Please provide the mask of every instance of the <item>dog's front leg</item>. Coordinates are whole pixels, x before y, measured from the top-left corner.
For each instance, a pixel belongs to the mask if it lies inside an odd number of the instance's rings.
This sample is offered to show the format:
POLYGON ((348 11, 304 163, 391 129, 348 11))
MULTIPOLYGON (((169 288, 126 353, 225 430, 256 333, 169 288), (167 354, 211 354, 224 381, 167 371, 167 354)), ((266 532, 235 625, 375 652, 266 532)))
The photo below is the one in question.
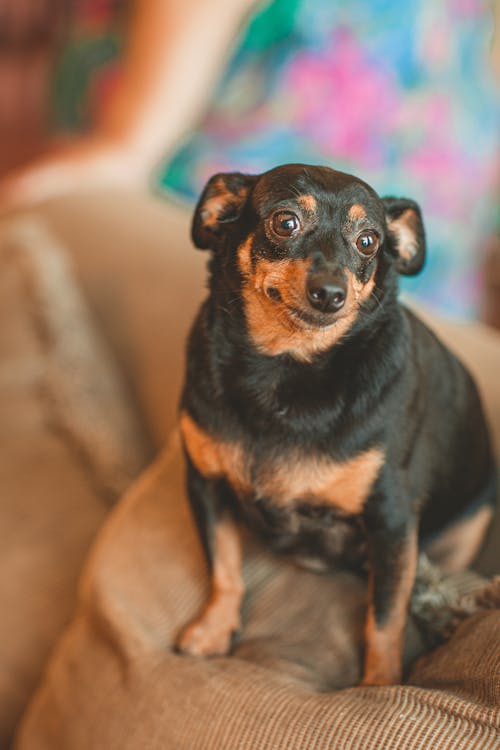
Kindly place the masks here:
POLYGON ((188 495, 209 566, 211 581, 211 595, 201 614, 183 631, 176 645, 181 652, 198 656, 224 655, 230 651, 233 635, 240 629, 240 611, 244 590, 241 572, 242 558, 242 548, 239 530, 233 519, 221 505, 218 480, 204 478, 188 459, 188 495))
POLYGON ((370 571, 369 588, 369 601, 365 633, 365 655, 362 685, 384 685, 397 683, 401 681, 403 641, 409 601, 414 582, 418 555, 417 524, 413 516, 396 521, 389 511, 384 514, 384 508, 380 508, 367 521, 370 571))

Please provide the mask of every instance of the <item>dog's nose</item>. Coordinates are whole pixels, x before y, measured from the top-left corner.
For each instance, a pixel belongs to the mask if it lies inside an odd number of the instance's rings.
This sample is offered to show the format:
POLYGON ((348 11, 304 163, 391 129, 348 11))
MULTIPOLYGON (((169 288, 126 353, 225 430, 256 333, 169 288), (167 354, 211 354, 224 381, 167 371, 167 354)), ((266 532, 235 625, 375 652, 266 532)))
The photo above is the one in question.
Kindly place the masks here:
POLYGON ((307 280, 306 289, 307 298, 312 307, 323 312, 335 312, 341 309, 345 302, 346 296, 346 289, 344 285, 338 278, 323 272, 311 275, 307 280))

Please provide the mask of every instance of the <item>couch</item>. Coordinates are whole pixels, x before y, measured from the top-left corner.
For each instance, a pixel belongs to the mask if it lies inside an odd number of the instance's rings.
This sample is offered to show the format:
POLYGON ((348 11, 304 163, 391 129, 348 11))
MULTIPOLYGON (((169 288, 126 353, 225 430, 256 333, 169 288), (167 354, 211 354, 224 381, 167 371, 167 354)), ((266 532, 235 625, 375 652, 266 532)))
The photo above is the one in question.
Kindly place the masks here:
MULTIPOLYGON (((231 657, 200 660, 178 656, 171 648, 179 628, 197 612, 207 594, 208 578, 184 494, 182 458, 175 430, 176 400, 182 376, 183 346, 189 325, 203 292, 205 258, 189 246, 189 214, 184 207, 142 194, 104 194, 56 199, 28 213, 5 219, 0 227, 0 305, 3 309, 0 328, 0 509, 1 515, 0 748, 13 742, 20 750, 104 748, 186 749, 201 748, 467 748, 497 747, 500 728, 500 612, 495 605, 467 617, 448 642, 429 653, 412 621, 408 625, 405 686, 353 688, 359 676, 366 590, 362 581, 344 572, 322 577, 275 559, 249 541, 245 559, 245 576, 249 592, 244 607, 244 635, 231 657)), ((483 392, 497 451, 500 455, 500 336, 478 324, 467 325, 431 320, 433 326, 473 369, 483 392)), ((453 582, 458 593, 480 585, 477 573, 490 577, 500 569, 498 519, 475 569, 453 582)))

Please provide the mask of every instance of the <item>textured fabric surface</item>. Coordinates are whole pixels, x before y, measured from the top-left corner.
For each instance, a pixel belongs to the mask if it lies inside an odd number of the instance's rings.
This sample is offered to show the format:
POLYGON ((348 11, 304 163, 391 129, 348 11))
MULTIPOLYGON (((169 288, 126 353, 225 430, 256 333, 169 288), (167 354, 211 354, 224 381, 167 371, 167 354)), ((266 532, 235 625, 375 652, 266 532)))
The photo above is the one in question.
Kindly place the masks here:
POLYGON ((203 289, 204 257, 189 247, 188 214, 142 193, 104 194, 53 201, 0 225, 0 613, 0 748, 9 746, 10 737, 40 675, 42 666, 74 607, 76 583, 85 554, 126 472, 130 477, 145 456, 136 439, 143 431, 139 418, 131 428, 133 408, 143 419, 153 444, 160 445, 174 423, 186 332, 203 289))
POLYGON ((170 434, 177 416, 177 396, 182 378, 185 338, 199 302, 204 295, 207 254, 194 250, 190 241, 190 213, 162 200, 155 199, 143 192, 104 192, 93 195, 79 195, 51 201, 33 211, 33 215, 45 222, 67 251, 90 312, 118 365, 130 384, 132 394, 151 434, 156 447, 161 447, 170 434))
MULTIPOLYGON (((286 732, 291 731, 309 747, 337 736, 350 738, 349 722, 375 721, 387 701, 393 708, 394 732, 421 735, 421 748, 466 722, 463 737, 475 729, 469 719, 476 711, 468 678, 496 655, 482 653, 494 614, 476 616, 478 653, 472 652, 472 634, 456 642, 458 676, 434 656, 426 667, 429 680, 449 680, 454 693, 434 692, 431 712, 427 690, 389 691, 350 691, 335 695, 317 694, 318 689, 354 682, 358 668, 359 621, 364 594, 354 580, 339 576, 335 582, 290 568, 287 574, 266 562, 247 562, 247 574, 252 585, 245 616, 245 641, 239 646, 239 658, 193 663, 167 651, 175 632, 195 611, 207 593, 202 561, 181 496, 179 466, 168 469, 164 461, 142 478, 131 496, 113 512, 113 527, 104 531, 83 589, 83 604, 54 658, 20 740, 22 748, 223 748, 286 747, 286 732), (432 735, 413 721, 421 712, 433 721, 432 735), (296 641, 282 640, 290 616, 296 641), (345 611, 337 612, 334 591, 339 590, 345 611), (314 607, 300 597, 311 591, 314 607)), ((73 608, 75 582, 83 556, 106 511, 86 469, 60 432, 53 432, 40 385, 46 381, 47 357, 34 326, 30 299, 17 268, 3 261, 0 282, 0 497, 2 564, 0 571, 0 723, 4 742, 33 686, 45 656, 73 608)), ((157 446, 162 443, 174 423, 186 331, 203 290, 205 254, 194 252, 188 242, 188 213, 141 194, 100 194, 55 200, 37 209, 69 254, 91 318, 125 376, 157 446)), ((482 389, 496 442, 500 449, 500 337, 482 327, 440 324, 440 334, 469 363, 482 389)), ((480 569, 488 575, 499 571, 500 515, 480 560, 480 569)), ((472 746, 466 739, 454 747, 479 747, 480 731, 487 736, 492 726, 481 717, 472 746)))
MULTIPOLYGON (((380 748, 497 748, 500 728, 500 609, 467 619, 451 640, 413 669, 408 685, 383 688, 354 688, 332 691, 354 683, 359 676, 362 615, 365 602, 364 584, 347 573, 323 576, 300 570, 290 563, 280 562, 253 547, 247 547, 244 571, 248 591, 244 607, 244 636, 232 657, 201 660, 176 655, 171 647, 180 628, 197 613, 207 594, 207 575, 184 495, 182 459, 175 443, 140 479, 105 524, 84 574, 77 613, 62 639, 21 728, 16 750, 107 748, 161 750, 298 748, 374 750, 380 748)), ((420 645, 410 628, 407 640, 407 657, 413 656, 420 645)))
POLYGON ((19 717, 39 677, 42 665, 74 606, 76 580, 86 551, 108 508, 108 501, 119 493, 145 465, 146 445, 140 442, 140 424, 127 399, 121 378, 93 327, 63 254, 43 227, 22 221, 3 228, 0 237, 0 500, 0 747, 6 747, 19 717), (91 451, 99 447, 99 457, 91 451))
POLYGON ((134 410, 124 376, 117 368, 106 344, 95 328, 79 287, 75 282, 67 254, 41 221, 23 219, 13 223, 4 231, 2 241, 4 258, 18 267, 23 279, 33 320, 47 364, 44 374, 44 394, 54 415, 53 421, 89 467, 99 491, 115 501, 145 466, 152 454, 147 450, 148 440, 138 415, 134 410))

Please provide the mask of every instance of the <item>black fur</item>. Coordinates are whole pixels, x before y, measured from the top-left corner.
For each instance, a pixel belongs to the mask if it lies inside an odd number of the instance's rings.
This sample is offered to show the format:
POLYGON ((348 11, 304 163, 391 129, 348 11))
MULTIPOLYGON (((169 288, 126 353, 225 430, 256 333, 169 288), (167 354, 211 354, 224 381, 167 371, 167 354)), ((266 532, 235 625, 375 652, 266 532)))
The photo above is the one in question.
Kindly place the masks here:
POLYGON ((186 377, 181 406, 205 431, 223 441, 237 441, 252 456, 253 466, 292 450, 345 461, 374 446, 382 446, 386 459, 361 514, 353 517, 299 497, 287 510, 275 507, 272 497, 238 498, 224 482, 205 479, 189 464, 190 496, 209 550, 210 527, 221 512, 234 512, 279 551, 321 558, 329 566, 339 563, 361 567, 368 554, 374 582, 373 597, 377 622, 383 625, 389 613, 402 550, 409 530, 418 527, 421 540, 436 534, 464 512, 490 481, 493 463, 488 432, 476 388, 465 368, 418 318, 397 301, 399 273, 416 273, 423 263, 425 244, 420 212, 413 201, 379 198, 371 188, 356 178, 325 168, 289 164, 260 176, 218 176, 209 183, 194 215, 193 238, 197 245, 212 250, 209 266, 209 293, 193 325, 188 345, 186 377), (373 277, 376 283, 347 333, 336 344, 303 363, 287 352, 271 356, 257 347, 247 327, 242 292, 243 279, 235 250, 253 232, 252 261, 313 258, 313 264, 324 262, 333 273, 353 273, 363 284, 373 277), (271 241, 264 221, 277 206, 295 207, 299 195, 312 195, 318 202, 317 218, 297 239, 271 241), (345 211, 354 204, 362 204, 368 216, 364 225, 376 230, 381 246, 374 257, 362 257, 345 237, 345 211), (411 259, 401 257, 400 240, 388 224, 410 209, 415 240, 411 259), (208 194, 212 198, 223 185, 233 196, 226 211, 222 195, 220 219, 212 217, 212 226, 204 226, 203 208, 208 194))

